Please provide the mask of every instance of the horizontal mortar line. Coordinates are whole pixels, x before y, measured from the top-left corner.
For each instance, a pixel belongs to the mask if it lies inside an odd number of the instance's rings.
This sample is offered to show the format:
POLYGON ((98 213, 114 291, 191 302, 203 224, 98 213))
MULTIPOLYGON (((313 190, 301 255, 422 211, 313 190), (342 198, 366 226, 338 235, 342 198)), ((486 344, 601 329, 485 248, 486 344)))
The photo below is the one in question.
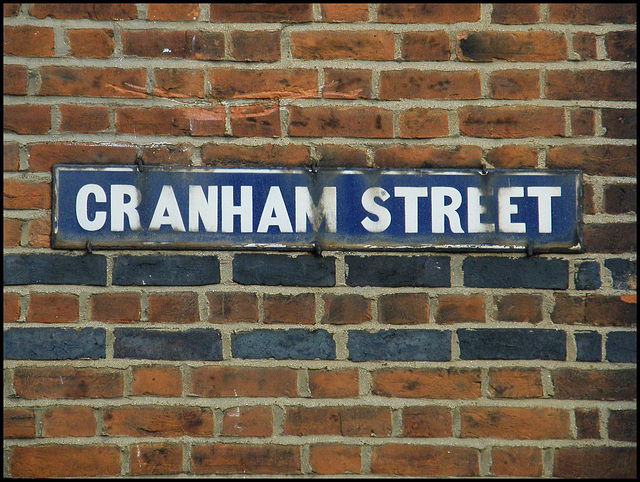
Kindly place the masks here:
POLYGON ((632 213, 628 214, 623 214, 614 215, 610 214, 599 214, 593 215, 585 214, 583 217, 583 223, 586 225, 590 224, 609 223, 622 223, 635 222, 637 219, 637 213, 632 213))

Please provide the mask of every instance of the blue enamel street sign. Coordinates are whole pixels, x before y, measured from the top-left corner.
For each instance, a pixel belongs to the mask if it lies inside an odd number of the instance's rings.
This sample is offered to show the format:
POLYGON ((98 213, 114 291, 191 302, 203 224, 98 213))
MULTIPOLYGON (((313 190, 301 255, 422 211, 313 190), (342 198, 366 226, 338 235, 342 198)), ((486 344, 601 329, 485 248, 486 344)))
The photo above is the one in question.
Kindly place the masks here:
POLYGON ((67 249, 91 247, 111 248, 313 249, 346 250, 533 250, 543 252, 581 251, 582 201, 581 172, 576 170, 490 170, 485 173, 474 170, 408 170, 351 169, 227 168, 138 167, 56 165, 53 169, 53 248, 67 249))

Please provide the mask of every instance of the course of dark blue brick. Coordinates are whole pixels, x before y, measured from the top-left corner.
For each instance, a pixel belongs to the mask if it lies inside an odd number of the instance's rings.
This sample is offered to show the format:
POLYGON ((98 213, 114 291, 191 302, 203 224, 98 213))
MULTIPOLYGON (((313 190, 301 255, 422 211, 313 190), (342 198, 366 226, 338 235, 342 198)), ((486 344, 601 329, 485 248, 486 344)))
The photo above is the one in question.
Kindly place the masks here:
POLYGON ((576 361, 581 361, 585 362, 590 361, 601 361, 602 357, 602 338, 600 334, 594 331, 584 331, 574 333, 577 349, 576 361))
POLYGON ((114 330, 115 339, 114 344, 114 358, 150 359, 155 360, 222 360, 222 348, 220 331, 211 329, 195 329, 184 331, 165 331, 144 329, 124 328, 114 330))
POLYGON ((64 360, 87 359, 100 359, 106 357, 106 333, 104 328, 86 328, 82 329, 62 328, 13 328, 5 331, 3 338, 4 359, 35 360, 64 360))
POLYGON ((335 257, 323 257, 306 254, 297 256, 264 254, 236 254, 233 260, 233 282, 246 285, 293 286, 313 286, 324 287, 335 286, 335 257))
POLYGON ((250 359, 302 359, 306 360, 317 359, 328 359, 332 360, 336 358, 335 345, 332 335, 325 330, 316 330, 312 331, 304 329, 274 330, 259 329, 253 331, 236 333, 231 335, 231 349, 233 358, 250 359))
POLYGON ((592 261, 586 261, 578 264, 574 276, 575 288, 579 290, 594 290, 601 287, 600 270, 600 266, 598 262, 592 261))
POLYGON ((3 256, 3 281, 5 285, 52 284, 63 284, 105 286, 107 281, 106 260, 105 256, 94 254, 84 254, 77 256, 73 256, 61 254, 36 253, 32 254, 7 254, 3 256))
POLYGON ((632 261, 627 259, 615 258, 605 260, 604 264, 607 269, 611 271, 612 280, 614 289, 620 289, 624 290, 631 289, 636 289, 637 285, 637 266, 636 261, 632 261))
POLYGON ((482 288, 517 288, 552 289, 568 289, 568 261, 559 259, 549 259, 534 257, 507 258, 488 256, 486 257, 468 257, 463 261, 464 281, 464 286, 482 288))
POLYGON ((349 286, 413 287, 451 287, 450 272, 450 258, 446 256, 392 256, 376 255, 374 256, 344 256, 348 269, 345 283, 349 286))
POLYGON ((156 255, 134 256, 122 255, 114 258, 113 271, 113 285, 178 286, 189 286, 215 284, 220 283, 220 271, 218 258, 214 256, 195 256, 187 255, 165 256, 156 255))
POLYGON ((515 360, 520 359, 561 360, 566 360, 566 332, 558 330, 538 329, 483 329, 457 329, 460 351, 460 358, 465 360, 480 359, 486 360, 497 359, 515 360))
POLYGON ((607 334, 606 337, 605 348, 606 360, 610 362, 621 363, 637 363, 637 333, 628 331, 615 331, 607 334))
POLYGON ((347 346, 349 354, 348 359, 356 362, 372 360, 408 361, 451 361, 451 331, 409 329, 403 330, 393 329, 371 332, 353 330, 349 331, 347 346))

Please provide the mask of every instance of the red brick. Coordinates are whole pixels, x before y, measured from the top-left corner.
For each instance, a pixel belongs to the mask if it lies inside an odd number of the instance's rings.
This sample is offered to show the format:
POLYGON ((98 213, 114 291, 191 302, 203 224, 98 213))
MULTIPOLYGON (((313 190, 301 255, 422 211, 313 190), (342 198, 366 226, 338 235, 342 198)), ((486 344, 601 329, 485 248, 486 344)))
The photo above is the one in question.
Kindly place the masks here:
POLYGON ((551 375, 554 388, 554 398, 558 399, 589 400, 635 400, 637 393, 636 369, 608 370, 562 368, 551 371, 551 375))
POLYGON ((25 182, 15 179, 5 179, 3 182, 3 207, 6 209, 50 209, 51 205, 51 185, 48 183, 37 183, 25 182))
POLYGON ((600 439, 600 427, 599 411, 596 409, 576 409, 575 414, 577 434, 577 439, 600 439))
POLYGON ((79 318, 79 300, 77 295, 69 295, 54 293, 37 293, 31 292, 26 319, 29 322, 44 323, 59 323, 76 322, 79 318))
POLYGON ((637 228, 636 223, 625 223, 623 224, 588 224, 583 227, 583 235, 585 252, 614 253, 624 253, 637 250, 637 228))
POLYGON ((368 167, 367 154, 366 149, 339 145, 329 145, 328 144, 316 146, 316 152, 321 166, 334 167, 368 167))
POLYGON ((532 4, 518 3, 514 4, 498 3, 493 5, 491 16, 491 22, 496 24, 517 25, 537 23, 540 19, 540 8, 539 4, 532 4))
POLYGON ((308 146, 291 144, 287 145, 271 145, 247 146, 224 144, 219 145, 211 144, 206 144, 202 146, 202 161, 204 165, 223 166, 237 166, 256 167, 279 166, 308 166, 310 163, 310 155, 308 146))
POLYGON ((139 293, 104 293, 91 295, 89 302, 91 319, 98 321, 105 322, 127 323, 140 321, 141 306, 139 293))
POLYGON ((562 409, 544 407, 526 408, 484 407, 464 407, 460 409, 461 427, 461 437, 484 438, 503 438, 525 440, 560 439, 569 439, 569 412, 562 409))
POLYGON ((99 368, 36 367, 20 367, 15 369, 14 376, 14 389, 18 397, 30 399, 49 398, 79 399, 84 398, 113 398, 122 397, 124 385, 122 371, 99 368))
POLYGON ((86 437, 96 435, 96 431, 97 423, 92 408, 81 406, 68 406, 48 409, 44 412, 42 418, 43 427, 42 432, 42 437, 86 437))
POLYGON ((349 59, 354 60, 394 60, 394 46, 395 42, 393 32, 379 30, 375 31, 368 30, 364 31, 322 30, 320 31, 310 31, 294 32, 290 33, 292 57, 308 60, 320 59, 325 60, 349 59))
POLYGON ((418 32, 405 32, 402 36, 401 51, 402 59, 409 61, 445 61, 450 59, 450 42, 448 34, 444 31, 428 32, 416 31, 418 32))
POLYGON ((108 164, 133 165, 136 157, 136 147, 125 143, 119 143, 115 145, 86 144, 45 142, 33 144, 27 146, 29 166, 30 171, 49 172, 54 164, 108 164))
POLYGON ((210 397, 295 397, 297 393, 297 374, 295 370, 287 368, 232 367, 206 366, 191 369, 189 393, 197 396, 210 397))
POLYGON ((154 96, 170 98, 186 98, 191 97, 204 98, 204 72, 196 70, 174 69, 159 69, 154 71, 154 80, 155 86, 152 92, 154 96))
POLYGON ((136 475, 155 475, 178 474, 182 473, 182 446, 169 443, 162 443, 146 444, 143 443, 131 445, 130 450, 129 469, 131 474, 136 475))
POLYGON ((588 32, 576 32, 573 37, 573 46, 574 52, 580 56, 582 60, 593 60, 597 59, 596 37, 594 33, 588 32))
POLYGON ((525 145, 506 145, 493 148, 487 152, 487 161, 496 168, 508 169, 525 168, 536 168, 538 161, 538 148, 525 145))
POLYGON ((446 110, 442 109, 418 108, 411 108, 401 112, 399 122, 399 126, 400 130, 399 135, 400 138, 421 138, 419 139, 429 138, 444 137, 448 135, 448 114, 446 110))
POLYGON ((483 31, 485 32, 462 32, 457 34, 456 54, 459 61, 472 61, 485 62, 494 61, 529 62, 547 62, 563 60, 567 58, 567 42, 563 33, 542 31, 520 32, 483 31))
POLYGON ((224 56, 224 34, 220 32, 167 30, 147 29, 143 30, 124 30, 121 34, 122 47, 123 55, 147 58, 172 58, 211 61, 212 60, 221 60, 224 56))
POLYGON ((315 324, 315 294, 309 294, 289 295, 271 294, 264 294, 264 322, 268 324, 277 324, 281 323, 290 324, 315 324))
POLYGON ((69 4, 34 4, 30 9, 29 13, 36 18, 43 18, 50 17, 58 19, 80 19, 103 20, 132 20, 137 18, 137 8, 135 4, 111 4, 107 3, 89 4, 67 3, 69 4))
POLYGON ((150 3, 147 7, 147 20, 158 21, 178 21, 182 20, 186 21, 197 20, 199 17, 199 4, 178 3, 176 4, 166 4, 150 3))
POLYGON ((480 4, 446 4, 420 3, 410 4, 388 3, 388 4, 378 4, 378 22, 401 23, 439 23, 448 24, 462 22, 473 22, 480 19, 480 4))
POLYGON ((20 295, 17 293, 3 292, 3 322, 10 322, 17 321, 20 317, 21 308, 20 307, 20 295))
POLYGON ((21 4, 19 3, 4 3, 3 6, 3 16, 6 17, 13 17, 17 16, 20 12, 21 4))
POLYGON ((6 95, 27 95, 27 67, 20 65, 10 65, 4 64, 3 69, 3 93, 6 95))
POLYGON ((637 79, 636 70, 605 70, 583 69, 578 71, 560 70, 551 70, 547 72, 545 94, 548 99, 561 100, 594 100, 627 101, 636 100, 636 83, 637 79))
POLYGON ((615 109, 604 108, 601 109, 602 121, 602 125, 606 130, 605 137, 608 138, 633 139, 637 136, 637 113, 636 109, 615 109))
POLYGON ((497 315, 497 320, 502 321, 511 321, 531 323, 537 323, 541 322, 543 317, 542 312, 542 297, 538 295, 521 294, 514 294, 497 297, 496 301, 497 315))
POLYGON ((618 176, 635 176, 637 169, 636 163, 637 157, 635 148, 631 146, 601 145, 569 145, 550 148, 547 154, 546 168, 561 169, 582 169, 584 174, 593 175, 618 176))
POLYGON ((105 130, 110 127, 109 111, 107 107, 101 106, 90 106, 58 105, 61 117, 59 130, 63 132, 93 133, 105 130))
POLYGON ((539 72, 535 70, 502 70, 490 73, 489 82, 489 97, 493 99, 520 100, 528 100, 540 98, 539 78, 539 72))
POLYGON ((590 109, 571 109, 570 113, 572 132, 572 137, 581 136, 595 136, 595 111, 590 109))
POLYGON ((27 225, 28 227, 28 245, 31 247, 51 248, 51 217, 47 217, 28 221, 27 225))
POLYGON ((280 60, 281 56, 280 37, 280 31, 244 31, 236 30, 231 32, 230 37, 230 52, 234 59, 241 61, 266 62, 274 62, 280 60))
POLYGON ((379 299, 379 322, 391 324, 424 324, 429 322, 429 299, 428 294, 420 293, 395 293, 389 294, 381 295, 379 299))
POLYGON ((608 431, 610 439, 631 442, 637 442, 637 410, 611 410, 608 421, 608 431))
POLYGON ((378 138, 388 138, 393 137, 393 114, 390 110, 374 107, 305 107, 289 106, 289 136, 296 137, 337 137, 378 138))
POLYGON ((312 21, 312 4, 278 4, 274 3, 260 4, 219 4, 210 4, 210 22, 250 23, 275 22, 289 23, 308 22, 312 21))
POLYGON ((213 436, 213 414, 211 410, 197 407, 185 407, 173 406, 169 407, 147 406, 122 406, 115 408, 109 408, 104 410, 104 432, 109 435, 147 436, 162 437, 177 437, 186 435, 200 437, 213 436))
POLYGON ((479 476, 479 450, 472 448, 453 446, 438 446, 395 444, 386 445, 377 445, 372 448, 371 461, 371 473, 398 476, 444 477, 451 476, 479 476))
POLYGON ((637 475, 637 447, 608 447, 582 447, 578 448, 568 447, 555 449, 554 454, 553 476, 563 478, 626 478, 635 479, 637 475))
POLYGON ((324 68, 325 79, 324 86, 322 90, 322 97, 329 99, 346 99, 371 98, 371 90, 372 74, 371 70, 365 69, 342 69, 324 68))
POLYGON ((179 108, 154 107, 150 108, 126 107, 116 109, 116 131, 120 133, 126 133, 142 135, 207 136, 220 136, 224 134, 225 118, 225 111, 223 105, 206 108, 193 107, 179 108))
POLYGON ((209 76, 211 87, 211 96, 216 99, 235 98, 313 98, 318 96, 318 83, 316 71, 309 69, 264 69, 256 70, 229 68, 211 68, 209 76))
POLYGON ((38 91, 38 95, 97 97, 136 98, 146 98, 146 73, 144 69, 101 68, 54 66, 44 66, 39 69, 41 80, 41 85, 38 91))
POLYGON ((541 373, 539 369, 535 368, 491 368, 489 371, 489 392, 491 398, 539 398, 543 397, 543 391, 541 373))
POLYGON ((264 444, 257 445, 216 443, 211 445, 195 445, 192 450, 191 457, 191 473, 198 474, 214 473, 225 474, 237 473, 242 474, 301 474, 300 447, 295 446, 264 444))
POLYGON ((3 438, 35 438, 36 432, 36 428, 35 415, 33 410, 24 408, 5 408, 3 411, 3 438))
POLYGON ((540 449, 536 447, 497 447, 492 449, 491 453, 492 457, 491 473, 496 476, 517 477, 542 477, 542 454, 540 449))
POLYGON ((323 398, 350 398, 357 397, 359 393, 359 375, 357 370, 353 369, 337 369, 335 370, 315 369, 308 371, 309 381, 309 387, 312 397, 323 398))
POLYGON ((637 320, 637 304, 635 302, 630 302, 621 296, 592 295, 587 297, 585 301, 585 323, 590 325, 599 326, 612 326, 635 327, 637 320))
POLYGON ((415 99, 431 99, 466 100, 479 99, 481 95, 480 84, 480 77, 478 71, 429 71, 414 69, 404 69, 391 71, 381 71, 379 81, 379 99, 384 100, 415 99))
POLYGON ((450 437, 452 434, 452 414, 450 408, 433 406, 431 407, 408 407, 403 409, 402 420, 402 435, 405 437, 424 437, 428 438, 439 437, 450 437))
POLYGON ((3 218, 3 247, 16 247, 20 245, 22 233, 22 220, 17 219, 13 219, 3 218))
POLYGON ((636 62, 637 58, 637 31, 620 31, 618 32, 607 32, 605 35, 605 46, 609 59, 617 61, 636 62))
POLYGON ((16 142, 5 142, 3 145, 3 171, 17 171, 20 169, 19 144, 16 142))
POLYGON ((374 407, 354 406, 352 407, 286 407, 283 425, 283 434, 288 435, 336 435, 348 437, 375 436, 389 436, 391 432, 391 410, 386 407, 374 407))
POLYGON ((142 147, 142 159, 144 164, 157 165, 173 165, 188 166, 191 162, 192 146, 188 144, 158 144, 142 147))
POLYGON ((358 3, 349 4, 329 3, 320 4, 321 10, 322 20, 326 22, 361 22, 369 20, 369 13, 368 4, 358 3))
POLYGON ((9 470, 12 477, 32 478, 76 477, 118 476, 121 472, 120 447, 113 445, 89 445, 85 446, 67 445, 40 445, 36 446, 16 447, 12 449, 9 465, 9 470))
POLYGON ((365 323, 372 320, 372 307, 371 300, 361 295, 353 294, 344 294, 340 295, 328 294, 323 295, 324 307, 324 314, 321 321, 323 323, 336 325, 365 323))
POLYGON ((228 435, 244 437, 270 437, 273 433, 273 417, 271 407, 265 406, 256 406, 254 407, 237 407, 226 409, 223 415, 222 430, 222 435, 228 435))
POLYGON ((40 27, 24 25, 14 26, 9 26, 5 25, 3 28, 3 39, 4 47, 3 51, 4 55, 27 57, 53 57, 55 53, 54 40, 54 32, 53 28, 47 27, 40 27))
POLYGON ((385 168, 443 168, 447 167, 458 168, 481 168, 482 149, 477 146, 457 146, 453 148, 444 147, 442 148, 433 147, 428 145, 394 145, 386 147, 378 147, 375 151, 375 166, 385 168))
POLYGON ((50 106, 40 105, 3 105, 3 128, 5 132, 11 132, 19 134, 45 134, 51 129, 51 121, 50 106))
POLYGON ((359 446, 327 443, 325 444, 314 444, 310 446, 309 457, 309 461, 312 472, 318 474, 341 474, 350 473, 357 474, 361 473, 361 459, 359 446))
POLYGON ((479 369, 474 370, 449 368, 450 369, 408 369, 399 368, 378 370, 372 372, 372 394, 380 396, 410 398, 443 399, 472 399, 481 397, 481 382, 479 369))
POLYGON ((230 107, 231 127, 232 135, 236 137, 281 137, 280 116, 279 104, 274 104, 259 104, 236 106, 230 107))
POLYGON ((198 297, 197 293, 178 293, 174 294, 153 294, 149 295, 149 322, 156 323, 193 323, 200 320, 199 311, 198 297))
POLYGON ((637 212, 637 184, 614 184, 612 185, 605 186, 604 193, 604 212, 608 214, 620 214, 637 212))
POLYGON ((110 29, 71 29, 66 32, 69 43, 70 51, 70 55, 74 57, 107 58, 113 54, 115 47, 114 31, 110 29))
POLYGON ((243 323, 256 323, 258 320, 258 300, 256 294, 239 292, 208 292, 206 294, 209 304, 210 312, 209 321, 215 323, 243 323))
POLYGON ((581 24, 586 24, 595 25, 605 23, 623 24, 636 22, 636 8, 635 4, 606 3, 598 4, 591 3, 579 4, 560 3, 558 4, 550 4, 548 17, 550 22, 558 23, 581 24))
POLYGON ((181 396, 182 392, 182 376, 179 368, 175 366, 137 366, 132 368, 132 374, 131 391, 132 395, 141 396, 149 395, 152 396, 181 396))
POLYGON ((458 119, 461 134, 473 137, 482 137, 498 139, 505 138, 550 137, 565 135, 565 122, 564 109, 552 107, 534 107, 528 106, 506 107, 492 107, 471 106, 459 108, 458 119))
POLYGON ((596 214, 595 205, 595 195, 594 188, 592 184, 588 184, 584 183, 583 186, 583 214, 596 214))

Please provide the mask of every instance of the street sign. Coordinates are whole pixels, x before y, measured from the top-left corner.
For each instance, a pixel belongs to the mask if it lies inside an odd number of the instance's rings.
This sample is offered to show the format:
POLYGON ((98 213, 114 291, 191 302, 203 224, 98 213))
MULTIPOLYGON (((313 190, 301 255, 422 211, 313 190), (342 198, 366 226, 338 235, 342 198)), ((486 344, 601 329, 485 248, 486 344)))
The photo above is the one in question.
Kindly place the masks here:
POLYGON ((476 170, 378 169, 230 168, 134 166, 55 165, 53 171, 52 247, 62 249, 101 248, 355 250, 466 250, 560 252, 582 250, 582 172, 575 170, 476 170))

